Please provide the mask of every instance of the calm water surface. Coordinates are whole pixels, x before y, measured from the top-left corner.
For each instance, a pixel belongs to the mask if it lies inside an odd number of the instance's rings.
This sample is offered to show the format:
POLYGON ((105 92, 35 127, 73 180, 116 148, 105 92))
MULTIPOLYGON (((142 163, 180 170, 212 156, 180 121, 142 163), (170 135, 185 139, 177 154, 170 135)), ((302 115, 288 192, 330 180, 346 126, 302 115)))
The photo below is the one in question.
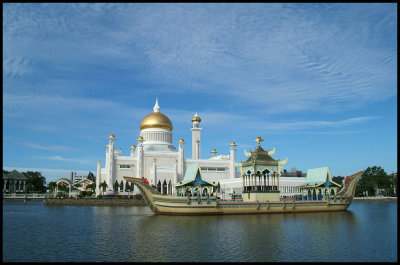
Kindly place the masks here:
POLYGON ((159 261, 170 262, 198 262, 218 261, 235 262, 239 261, 250 262, 301 262, 314 261, 319 262, 372 261, 379 262, 384 261, 397 262, 397 202, 353 202, 347 211, 326 213, 281 214, 221 216, 154 216, 148 207, 62 206, 44 206, 42 202, 3 202, 3 261, 92 262, 155 262, 159 261))

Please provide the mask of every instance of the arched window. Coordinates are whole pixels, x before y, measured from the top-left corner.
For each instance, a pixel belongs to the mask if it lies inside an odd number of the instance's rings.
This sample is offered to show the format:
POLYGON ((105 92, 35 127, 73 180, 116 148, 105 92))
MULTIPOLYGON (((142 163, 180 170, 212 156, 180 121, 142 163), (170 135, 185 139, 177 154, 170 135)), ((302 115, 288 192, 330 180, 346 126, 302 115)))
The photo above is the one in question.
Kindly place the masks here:
POLYGON ((205 187, 202 192, 202 195, 205 196, 207 195, 208 191, 207 187, 206 189, 205 187))
POLYGON ((171 179, 168 184, 168 194, 171 195, 172 195, 172 186, 171 179))
POLYGON ((166 180, 164 180, 163 185, 163 191, 162 192, 163 194, 167 194, 167 185, 166 180))
POLYGON ((120 191, 124 191, 124 185, 123 180, 121 180, 120 185, 120 191))

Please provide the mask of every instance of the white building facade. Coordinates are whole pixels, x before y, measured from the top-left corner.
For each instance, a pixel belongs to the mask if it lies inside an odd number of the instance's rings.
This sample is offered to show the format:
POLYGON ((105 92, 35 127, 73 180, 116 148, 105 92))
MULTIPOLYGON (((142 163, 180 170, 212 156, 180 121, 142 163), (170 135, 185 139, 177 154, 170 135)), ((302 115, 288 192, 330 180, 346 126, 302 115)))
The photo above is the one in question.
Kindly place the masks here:
MULTIPOLYGON (((206 159, 201 159, 201 119, 196 112, 192 120, 192 144, 192 158, 184 158, 185 140, 179 139, 177 149, 172 142, 172 135, 173 125, 169 118, 160 112, 160 108, 157 99, 152 113, 144 117, 140 125, 140 134, 137 140, 137 146, 133 145, 130 148, 130 156, 121 156, 122 149, 116 150, 116 137, 112 133, 108 138, 108 143, 105 147, 106 151, 106 157, 103 165, 100 160, 97 164, 96 196, 101 194, 107 196, 123 195, 123 196, 141 193, 135 186, 132 193, 126 190, 126 182, 124 176, 140 178, 144 177, 163 194, 175 195, 175 184, 182 181, 187 167, 192 164, 199 163, 203 177, 209 181, 219 183, 222 191, 227 195, 232 194, 240 195, 243 187, 243 180, 236 168, 236 145, 232 140, 229 145, 229 154, 222 154, 216 155, 215 149, 211 150, 212 156, 206 159), (99 185, 105 182, 106 189, 99 185)), ((300 193, 297 187, 305 182, 305 177, 293 178, 281 177, 280 185, 281 197, 291 197, 300 193)))
MULTIPOLYGON (((97 165, 96 190, 96 195, 102 194, 107 196, 124 195, 128 195, 126 188, 126 182, 124 176, 141 178, 144 177, 163 194, 175 194, 174 185, 183 179, 187 167, 191 164, 198 163, 202 170, 203 176, 208 180, 216 183, 224 179, 232 179, 237 177, 235 162, 236 143, 232 142, 229 144, 230 153, 226 155, 213 156, 208 159, 200 159, 201 129, 200 124, 201 120, 197 112, 192 119, 192 158, 184 158, 185 141, 181 138, 178 143, 178 150, 172 143, 172 134, 173 126, 169 118, 160 112, 160 108, 157 99, 152 113, 144 117, 140 125, 140 134, 137 140, 137 146, 133 145, 130 148, 130 156, 121 156, 121 150, 116 150, 116 138, 114 134, 110 134, 106 148, 106 157, 104 165, 99 161, 97 165), (105 192, 100 184, 106 182, 105 192)), ((136 188, 130 194, 140 193, 136 188)))

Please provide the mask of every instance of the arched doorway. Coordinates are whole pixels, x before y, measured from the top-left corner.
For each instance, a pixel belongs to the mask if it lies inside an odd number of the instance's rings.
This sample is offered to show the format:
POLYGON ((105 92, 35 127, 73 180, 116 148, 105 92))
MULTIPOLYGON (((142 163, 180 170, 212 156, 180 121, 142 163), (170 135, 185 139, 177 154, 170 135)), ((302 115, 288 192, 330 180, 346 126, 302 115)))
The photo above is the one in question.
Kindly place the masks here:
POLYGON ((162 194, 167 194, 167 185, 166 180, 164 180, 162 190, 162 194))

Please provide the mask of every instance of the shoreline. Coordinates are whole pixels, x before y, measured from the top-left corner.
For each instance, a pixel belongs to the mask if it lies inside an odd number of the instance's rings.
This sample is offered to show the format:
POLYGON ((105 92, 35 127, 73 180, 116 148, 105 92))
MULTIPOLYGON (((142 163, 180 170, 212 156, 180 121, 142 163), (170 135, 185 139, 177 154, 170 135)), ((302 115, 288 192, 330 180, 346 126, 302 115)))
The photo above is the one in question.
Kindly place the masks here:
POLYGON ((353 201, 397 201, 397 197, 355 197, 354 196, 353 201))
POLYGON ((50 206, 146 206, 145 201, 131 198, 100 198, 102 199, 96 198, 74 199, 49 198, 48 198, 43 201, 43 205, 50 206))

